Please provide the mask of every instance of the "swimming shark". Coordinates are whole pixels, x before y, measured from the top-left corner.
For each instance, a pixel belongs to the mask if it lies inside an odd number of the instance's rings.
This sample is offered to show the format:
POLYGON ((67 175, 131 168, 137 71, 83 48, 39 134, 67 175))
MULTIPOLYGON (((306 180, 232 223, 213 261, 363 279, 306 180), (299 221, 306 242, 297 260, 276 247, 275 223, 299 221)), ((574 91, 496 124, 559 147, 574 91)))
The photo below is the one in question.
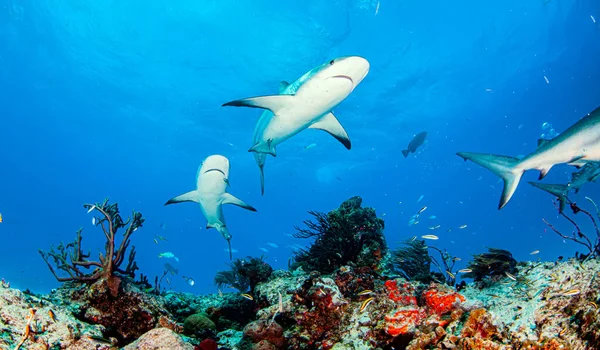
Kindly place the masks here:
POLYGON ((490 154, 463 152, 456 153, 465 160, 470 160, 488 169, 503 179, 504 185, 498 208, 502 209, 508 202, 514 193, 524 172, 528 170, 536 169, 540 171, 539 179, 543 179, 554 165, 565 163, 576 163, 581 160, 590 161, 600 161, 600 106, 593 111, 582 118, 552 140, 539 140, 537 149, 532 153, 520 159, 507 156, 490 154))
POLYGON ((225 157, 221 155, 211 155, 204 160, 199 168, 196 179, 196 189, 168 200, 164 205, 186 202, 194 202, 199 204, 203 214, 207 221, 207 228, 214 228, 227 240, 230 254, 230 259, 232 259, 232 254, 230 241, 232 237, 225 222, 222 209, 222 205, 227 204, 233 204, 251 211, 257 211, 254 207, 237 198, 226 191, 229 184, 229 173, 230 167, 229 160, 225 157))
POLYGON ((368 74, 370 67, 368 60, 358 56, 348 56, 333 59, 307 72, 291 84, 284 82, 280 83, 280 93, 276 95, 261 96, 241 99, 225 103, 221 106, 248 107, 265 109, 255 127, 253 135, 253 146, 248 150, 255 153, 255 159, 261 173, 261 193, 264 194, 264 166, 267 154, 276 157, 276 146, 306 129, 318 129, 329 133, 344 145, 347 149, 351 149, 351 142, 346 131, 331 111, 344 100, 368 74))
POLYGON ((591 182, 595 182, 600 176, 600 162, 595 162, 591 161, 586 163, 579 171, 572 173, 571 180, 568 185, 570 189, 573 189, 575 193, 578 193, 581 187, 585 184, 591 182))

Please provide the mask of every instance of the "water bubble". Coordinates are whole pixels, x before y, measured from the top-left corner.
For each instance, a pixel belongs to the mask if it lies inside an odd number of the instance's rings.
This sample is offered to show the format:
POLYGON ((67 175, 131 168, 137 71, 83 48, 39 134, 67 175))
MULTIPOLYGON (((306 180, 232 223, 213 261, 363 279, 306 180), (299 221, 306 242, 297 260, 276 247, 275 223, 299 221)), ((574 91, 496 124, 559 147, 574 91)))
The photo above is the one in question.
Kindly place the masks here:
POLYGON ((542 129, 545 130, 552 129, 552 125, 550 123, 546 122, 545 121, 542 125, 542 129))

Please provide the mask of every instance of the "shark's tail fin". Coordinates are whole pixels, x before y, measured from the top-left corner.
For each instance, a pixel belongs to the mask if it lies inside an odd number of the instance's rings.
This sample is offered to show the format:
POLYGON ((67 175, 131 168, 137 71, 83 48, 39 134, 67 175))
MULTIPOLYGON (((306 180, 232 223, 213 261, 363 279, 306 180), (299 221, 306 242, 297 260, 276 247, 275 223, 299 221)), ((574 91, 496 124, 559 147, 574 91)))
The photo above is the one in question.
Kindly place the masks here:
POLYGON ((410 151, 407 149, 405 150, 403 150, 401 151, 405 158, 407 158, 408 154, 409 156, 410 151))
POLYGON ((264 195, 264 166, 259 166, 260 177, 261 191, 261 195, 264 195))
POLYGON ((230 260, 232 260, 232 252, 230 240, 231 239, 227 239, 227 240, 229 251, 230 260))
POLYGON ((504 183, 504 186, 498 209, 502 209, 508 202, 511 198, 515 191, 523 174, 523 169, 518 169, 517 164, 521 161, 517 158, 506 156, 489 154, 462 152, 456 153, 465 160, 470 160, 488 169, 503 179, 504 183))
POLYGON ((557 197, 559 201, 559 212, 562 213, 564 209, 566 203, 571 203, 567 196, 570 189, 568 185, 556 184, 547 184, 535 182, 528 182, 533 186, 549 193, 557 197))

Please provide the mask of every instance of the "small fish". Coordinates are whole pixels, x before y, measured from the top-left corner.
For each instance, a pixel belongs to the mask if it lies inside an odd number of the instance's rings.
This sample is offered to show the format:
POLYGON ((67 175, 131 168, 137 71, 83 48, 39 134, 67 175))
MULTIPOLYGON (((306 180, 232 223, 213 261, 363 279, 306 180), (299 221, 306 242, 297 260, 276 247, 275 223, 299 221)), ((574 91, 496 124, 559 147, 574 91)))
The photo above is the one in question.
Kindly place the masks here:
POLYGON ((549 84, 550 83, 548 78, 545 76, 543 76, 546 83, 549 84))
POLYGON ((95 208, 96 210, 96 206, 94 205, 92 205, 88 210, 87 212, 88 214, 94 210, 95 208))
POLYGON ((424 195, 421 195, 418 200, 417 202, 420 202, 424 197, 424 195))
POLYGON ((375 12, 375 15, 377 15, 379 11, 380 5, 380 1, 378 1, 377 4, 375 12))
POLYGON ((562 295, 565 296, 574 296, 580 294, 580 290, 578 289, 573 289, 563 293, 562 295))
POLYGON ((195 285, 195 281, 191 278, 190 277, 182 276, 183 279, 187 281, 186 282, 191 286, 194 286, 195 285))
POLYGON ((305 150, 308 150, 313 148, 317 146, 317 144, 316 143, 312 143, 310 144, 306 146, 305 145, 305 150))
POLYGON ((218 293, 220 297, 223 297, 223 294, 221 290, 220 289, 219 287, 218 289, 218 293))
POLYGON ((492 294, 491 297, 495 299, 498 298, 499 298, 499 296, 494 294, 492 294))
POLYGON ((440 225, 437 225, 429 227, 430 230, 435 230, 440 228, 442 226, 440 225))
POLYGON ((267 243, 266 244, 274 248, 279 248, 279 247, 278 245, 274 243, 269 242, 267 243))
POLYGON ((568 329, 568 327, 566 327, 562 329, 559 333, 559 337, 561 337, 565 334, 568 329))
POLYGON ((432 215, 428 218, 431 219, 435 219, 438 217, 436 215, 432 215))
POLYGON ((251 295, 246 293, 241 293, 243 294, 239 294, 243 297, 247 299, 252 301, 254 300, 252 296, 251 295))
POLYGON ((54 313, 50 308, 48 311, 48 314, 50 318, 53 321, 51 322, 56 322, 56 318, 54 313))
POLYGON ((177 262, 179 262, 179 258, 178 258, 171 252, 163 252, 165 253, 161 253, 157 256, 160 258, 174 259, 177 262))
POLYGON ((427 132, 421 132, 417 134, 416 134, 410 142, 407 147, 407 149, 402 150, 402 154, 406 159, 410 153, 415 153, 418 148, 423 144, 426 138, 427 134, 427 132))
POLYGON ((373 292, 372 290, 366 289, 368 290, 364 290, 356 294, 359 296, 362 296, 372 294, 373 292))
POLYGON ((539 253, 541 251, 537 250, 535 250, 531 252, 530 255, 535 255, 539 253))
POLYGON ((88 335, 83 336, 85 337, 96 342, 97 342, 108 345, 113 345, 113 341, 110 340, 100 336, 88 335))
POLYGON ((373 303, 374 297, 371 297, 362 302, 361 307, 360 306, 359 312, 362 312, 372 301, 373 303))
POLYGON ((457 257, 454 257, 453 260, 456 261, 461 261, 461 258, 457 257))
POLYGON ((421 238, 426 239, 434 240, 438 240, 439 238, 438 236, 434 235, 424 235, 422 236, 421 237, 421 238))
POLYGON ((459 229, 463 229, 467 228, 467 224, 466 224, 459 226, 459 229))
POLYGON ((416 240, 417 238, 417 236, 415 236, 411 238, 410 242, 412 242, 416 240))
POLYGON ((593 307, 594 309, 598 309, 598 305, 594 302, 591 301, 587 304, 593 307))
POLYGON ((95 227, 96 223, 96 219, 94 216, 92 219, 92 223, 95 227))
POLYGON ((418 214, 420 214, 426 210, 427 208, 427 206, 422 207, 419 211, 418 214))
POLYGON ((158 244, 158 240, 157 239, 153 239, 155 244, 158 244))
POLYGON ((491 92, 494 90, 490 88, 486 88, 485 91, 487 92, 491 92))
POLYGON ((596 23, 596 20, 593 15, 590 15, 590 17, 593 23, 596 23))
POLYGON ((455 275, 451 272, 450 271, 446 271, 449 276, 454 279, 456 279, 455 275))
POLYGON ((154 236, 159 240, 166 241, 167 241, 167 238, 163 236, 157 235, 154 236))
POLYGON ((516 277, 509 273, 505 271, 505 275, 510 279, 514 281, 518 280, 516 278, 516 277))
POLYGON ((468 273, 472 272, 472 269, 471 269, 465 268, 467 269, 462 269, 457 272, 461 273, 468 273))
POLYGON ((3 221, 3 217, 1 213, 0 214, 0 223, 4 222, 3 221))
POLYGON ((261 247, 259 247, 260 250, 264 252, 268 252, 269 251, 265 248, 261 247))

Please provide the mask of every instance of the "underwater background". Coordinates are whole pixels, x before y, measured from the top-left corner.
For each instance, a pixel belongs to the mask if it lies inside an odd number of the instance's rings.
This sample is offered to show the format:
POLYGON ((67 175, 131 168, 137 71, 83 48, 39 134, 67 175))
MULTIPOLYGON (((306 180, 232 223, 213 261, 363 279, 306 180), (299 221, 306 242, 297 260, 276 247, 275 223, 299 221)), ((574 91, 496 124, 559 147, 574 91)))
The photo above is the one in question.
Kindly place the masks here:
MULTIPOLYGON (((537 179, 538 172, 528 172, 507 208, 496 210, 502 185, 490 171, 456 157, 458 151, 488 152, 515 156, 532 153, 548 122, 558 134, 600 104, 600 3, 594 0, 468 1, 461 2, 360 0, 332 1, 57 1, 35 2, 0 0, 0 172, 0 275, 15 287, 44 293, 58 285, 36 250, 72 240, 78 228, 83 227, 84 246, 96 256, 106 241, 82 205, 108 199, 119 204, 124 217, 134 208, 146 217, 145 225, 132 236, 141 272, 150 276, 161 275, 165 261, 157 255, 172 251, 180 262, 169 261, 183 275, 193 277, 197 283, 190 287, 183 278, 171 278, 171 289, 195 293, 215 293, 214 274, 230 262, 226 243, 216 230, 209 230, 197 204, 164 207, 169 198, 193 189, 198 165, 210 154, 223 154, 231 160, 230 192, 258 209, 257 214, 228 205, 225 209, 236 257, 264 255, 273 268, 286 268, 294 245, 311 243, 288 235, 309 216, 307 210, 327 212, 357 194, 385 220, 385 234, 391 248, 407 238, 433 233, 427 227, 441 224, 435 245, 464 260, 490 246, 511 250, 517 260, 531 260, 530 251, 537 250, 544 261, 572 255, 578 247, 547 230, 541 218, 557 219, 551 196, 525 183, 537 179), (248 149, 260 110, 221 108, 221 104, 238 98, 277 93, 280 80, 292 81, 314 67, 338 56, 357 55, 367 58, 372 66, 367 77, 334 112, 349 133, 353 146, 350 151, 321 131, 306 131, 285 142, 265 166, 266 190, 261 197, 258 170, 248 149), (426 143, 407 159, 400 154, 416 133, 428 131, 426 143), (428 207, 419 224, 408 226, 408 221, 424 206, 428 207), (168 240, 153 242, 157 234, 168 240)), ((566 183, 573 169, 565 165, 552 168, 545 183, 566 183)), ((591 183, 570 199, 581 202, 586 195, 600 201, 600 183, 591 183)))

